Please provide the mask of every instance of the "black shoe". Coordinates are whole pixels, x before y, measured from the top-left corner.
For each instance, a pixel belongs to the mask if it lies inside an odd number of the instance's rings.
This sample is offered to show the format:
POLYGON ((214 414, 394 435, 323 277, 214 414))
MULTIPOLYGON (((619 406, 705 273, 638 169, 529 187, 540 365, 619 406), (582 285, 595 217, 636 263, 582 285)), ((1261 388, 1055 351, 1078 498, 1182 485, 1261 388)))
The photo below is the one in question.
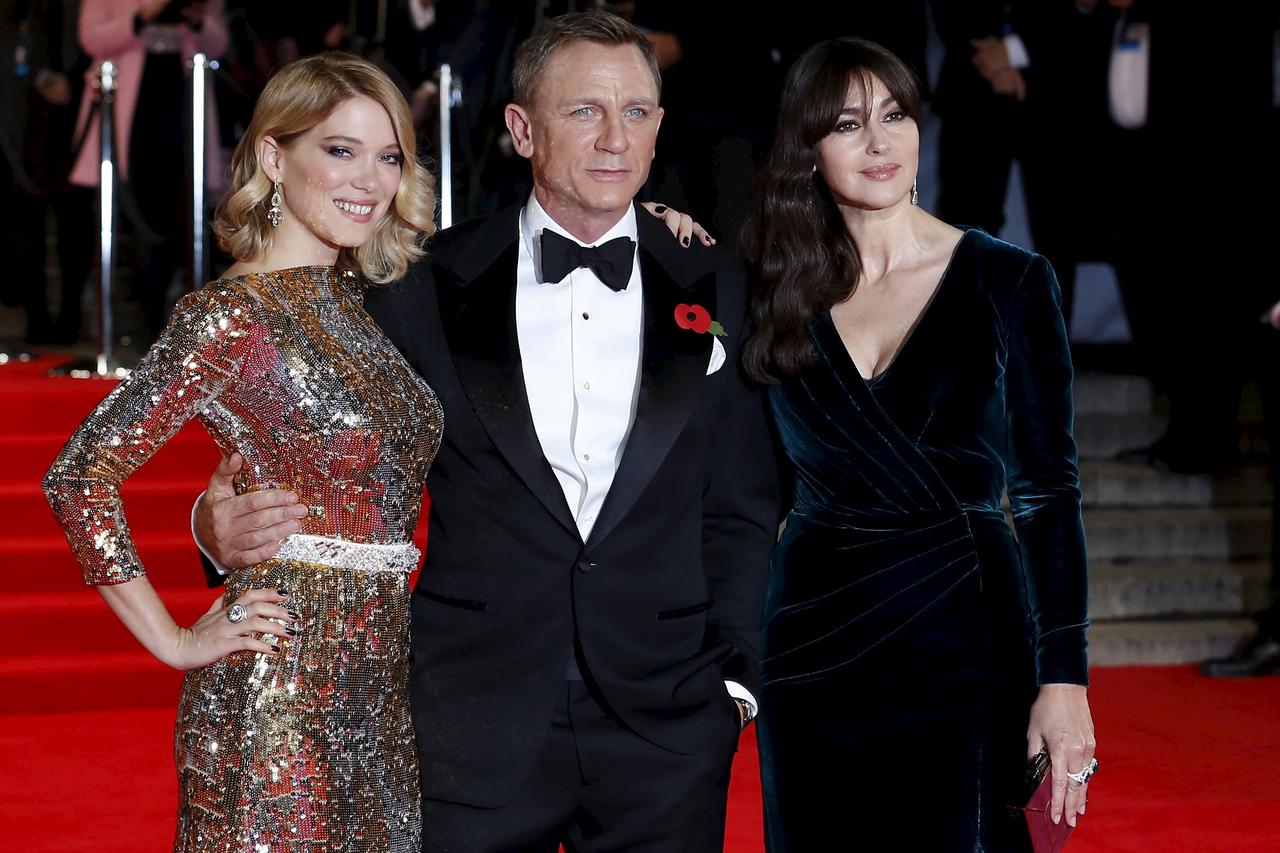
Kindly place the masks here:
POLYGON ((1203 675, 1213 678, 1236 678, 1269 675, 1280 673, 1280 642, 1262 633, 1256 633, 1241 642, 1230 657, 1213 659, 1201 663, 1200 670, 1203 675))

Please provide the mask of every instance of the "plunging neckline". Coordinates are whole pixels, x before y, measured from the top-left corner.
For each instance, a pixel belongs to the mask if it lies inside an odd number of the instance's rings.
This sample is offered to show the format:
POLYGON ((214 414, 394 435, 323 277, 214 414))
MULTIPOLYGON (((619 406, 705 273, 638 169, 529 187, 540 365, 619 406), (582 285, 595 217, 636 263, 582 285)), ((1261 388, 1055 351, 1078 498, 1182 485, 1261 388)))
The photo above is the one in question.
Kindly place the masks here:
POLYGON ((822 315, 831 326, 856 376, 869 388, 874 387, 897 363, 905 352, 938 299, 960 252, 961 247, 973 229, 965 229, 953 249, 946 265, 926 303, 918 314, 887 364, 878 372, 869 377, 864 376, 833 318, 829 308, 822 315))

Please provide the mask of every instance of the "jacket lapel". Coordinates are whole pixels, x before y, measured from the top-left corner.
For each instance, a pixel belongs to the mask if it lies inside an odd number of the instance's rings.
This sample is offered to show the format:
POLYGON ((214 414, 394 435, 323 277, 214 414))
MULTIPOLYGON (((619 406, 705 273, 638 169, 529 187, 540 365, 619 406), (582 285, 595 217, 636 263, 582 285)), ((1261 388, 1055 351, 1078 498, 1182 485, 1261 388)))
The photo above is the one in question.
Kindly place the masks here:
POLYGON ((675 317, 677 305, 700 305, 716 318, 716 278, 712 270, 702 270, 691 264, 665 226, 642 209, 638 213, 640 267, 643 287, 643 344, 640 388, 635 419, 618 469, 587 544, 599 542, 622 520, 648 485, 687 422, 703 388, 712 350, 712 335, 679 327, 675 317))
POLYGON ((452 262, 446 260, 437 286, 442 322, 460 384, 487 434, 519 477, 562 525, 576 536, 580 535, 558 481, 545 457, 535 430, 524 380, 517 332, 515 303, 519 247, 518 208, 497 214, 474 238, 455 253, 452 262))

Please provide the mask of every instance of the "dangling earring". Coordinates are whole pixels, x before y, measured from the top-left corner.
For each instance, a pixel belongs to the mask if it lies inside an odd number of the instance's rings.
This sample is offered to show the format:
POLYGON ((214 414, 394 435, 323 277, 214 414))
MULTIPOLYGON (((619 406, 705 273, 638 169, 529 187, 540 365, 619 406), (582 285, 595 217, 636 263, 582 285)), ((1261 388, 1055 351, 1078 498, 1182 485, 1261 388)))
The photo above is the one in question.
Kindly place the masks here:
POLYGON ((281 206, 282 200, 280 192, 281 186, 279 182, 273 183, 273 192, 270 198, 270 205, 267 212, 267 217, 272 227, 278 227, 283 217, 281 206))
POLYGON ((911 192, 910 201, 911 205, 918 205, 918 197, 917 180, 913 178, 913 184, 911 192))

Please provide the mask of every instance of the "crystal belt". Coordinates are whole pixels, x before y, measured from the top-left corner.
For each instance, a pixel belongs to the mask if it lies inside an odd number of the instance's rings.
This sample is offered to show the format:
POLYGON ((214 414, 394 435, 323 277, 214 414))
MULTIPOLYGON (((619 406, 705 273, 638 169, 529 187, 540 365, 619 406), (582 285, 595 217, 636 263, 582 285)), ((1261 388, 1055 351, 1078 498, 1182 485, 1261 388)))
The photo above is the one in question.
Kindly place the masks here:
POLYGON ((362 543, 304 534, 292 534, 284 539, 276 558, 319 564, 335 568, 374 572, 411 572, 417 567, 421 551, 412 543, 382 544, 362 543))

